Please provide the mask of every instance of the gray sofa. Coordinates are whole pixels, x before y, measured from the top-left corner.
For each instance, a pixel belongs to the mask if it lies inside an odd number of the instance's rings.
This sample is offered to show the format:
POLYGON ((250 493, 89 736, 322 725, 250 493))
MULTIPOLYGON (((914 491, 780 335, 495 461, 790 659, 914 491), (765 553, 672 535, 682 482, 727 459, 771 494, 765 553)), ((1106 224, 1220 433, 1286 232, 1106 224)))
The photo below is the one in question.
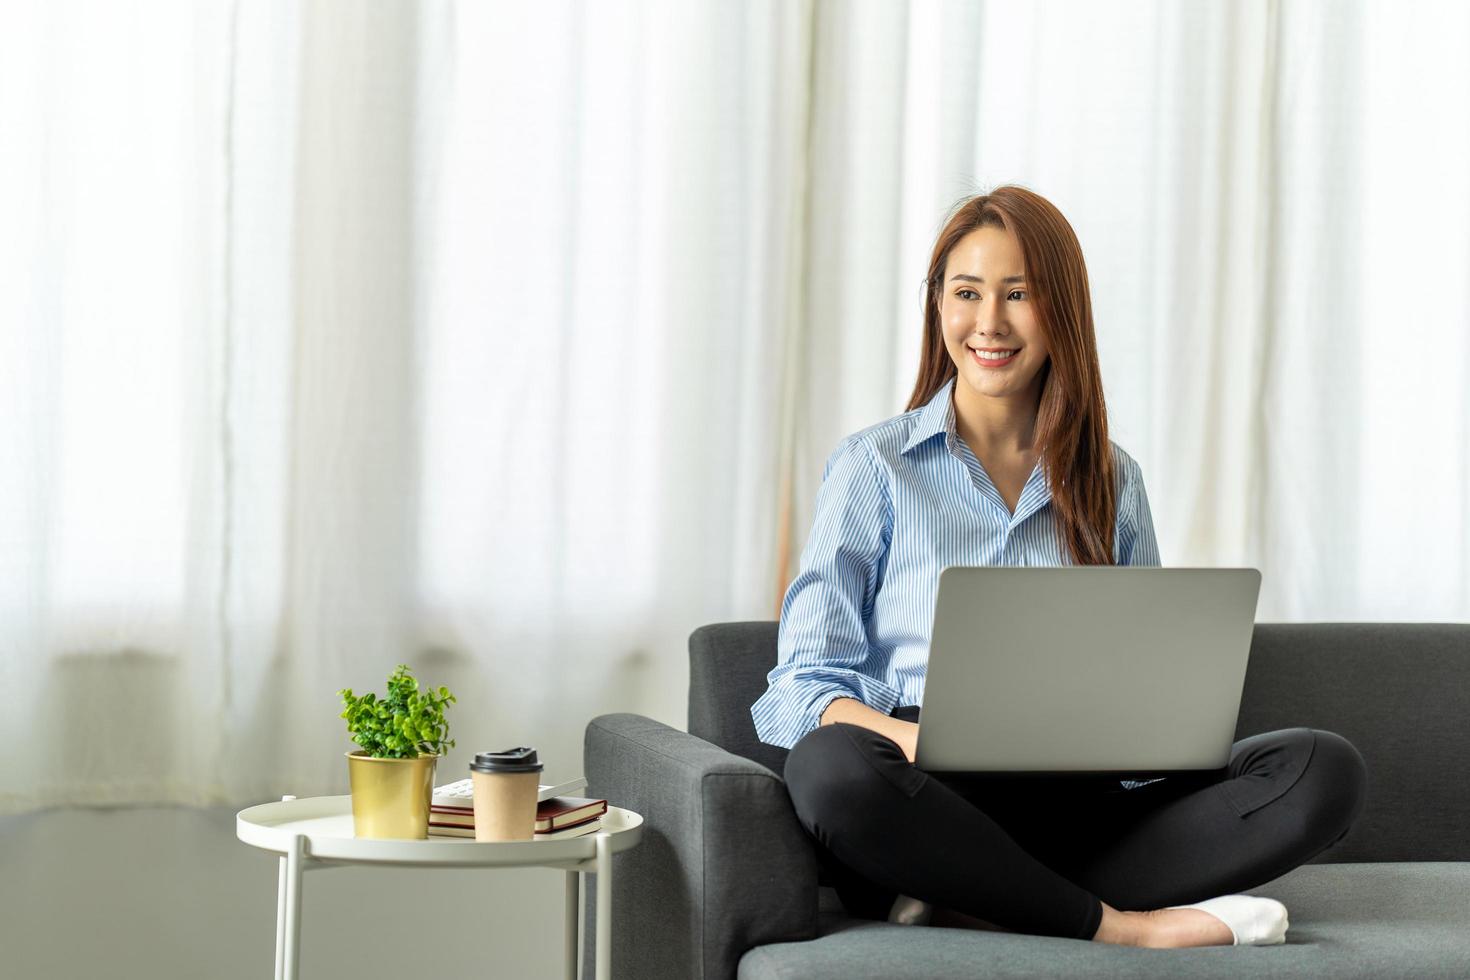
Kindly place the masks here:
MULTIPOLYGON (((971 929, 905 926, 849 917, 820 877, 813 845, 796 820, 781 776, 786 751, 757 741, 748 711, 776 660, 776 622, 747 622, 705 626, 691 635, 688 733, 640 716, 613 713, 592 719, 585 730, 585 768, 591 792, 644 815, 643 842, 615 859, 612 965, 616 977, 770 980, 777 978, 1150 977, 1470 978, 1470 624, 1257 624, 1236 736, 1302 725, 1337 732, 1358 747, 1369 767, 1368 797, 1362 816, 1345 838, 1310 863, 1250 892, 1280 898, 1290 909, 1291 925, 1285 946, 1157 950, 971 929)), ((586 975, 596 915, 588 886, 586 975)))

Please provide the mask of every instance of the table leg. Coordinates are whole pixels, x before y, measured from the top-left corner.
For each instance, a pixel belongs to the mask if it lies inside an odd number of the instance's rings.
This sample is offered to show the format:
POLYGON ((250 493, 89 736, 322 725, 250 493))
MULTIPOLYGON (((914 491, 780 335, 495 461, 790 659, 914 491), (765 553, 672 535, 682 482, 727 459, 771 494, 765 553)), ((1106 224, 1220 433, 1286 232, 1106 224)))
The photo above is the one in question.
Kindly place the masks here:
POLYGON ((277 924, 275 959, 275 980, 284 980, 285 961, 286 905, 287 882, 288 878, 287 858, 283 855, 279 860, 278 891, 277 924))
POLYGON ((612 875, 612 855, 609 834, 598 834, 596 840, 597 908, 596 921, 596 980, 611 980, 611 963, 612 875))
MULTIPOLYGON (((283 980, 285 966, 286 900, 288 874, 287 859, 284 855, 279 860, 277 924, 275 962, 275 980, 283 980)), ((281 800, 288 801, 296 799, 295 795, 284 795, 281 800)))
POLYGON ((283 980, 299 980, 301 898, 303 865, 305 860, 306 838, 298 833, 293 837, 291 849, 287 855, 285 909, 285 944, 283 980))
POLYGON ((579 883, 582 875, 576 871, 566 871, 565 934, 565 956, 567 980, 578 980, 579 906, 579 883))

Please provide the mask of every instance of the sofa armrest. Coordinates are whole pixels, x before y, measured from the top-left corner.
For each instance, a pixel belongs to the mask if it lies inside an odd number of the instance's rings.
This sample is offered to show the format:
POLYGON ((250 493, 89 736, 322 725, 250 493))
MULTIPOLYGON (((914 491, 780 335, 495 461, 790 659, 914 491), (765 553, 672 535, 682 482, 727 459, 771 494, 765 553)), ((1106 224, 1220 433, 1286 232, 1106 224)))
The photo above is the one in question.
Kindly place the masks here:
MULTIPOLYGON (((744 951, 766 943, 815 938, 818 898, 816 852, 794 813, 784 781, 769 769, 682 731, 636 714, 619 713, 594 717, 584 732, 584 766, 590 794, 643 815, 641 844, 615 857, 613 883, 612 961, 615 977, 733 979, 744 951)), ((589 880, 585 890, 584 976, 591 977, 595 931, 595 889, 589 880)))

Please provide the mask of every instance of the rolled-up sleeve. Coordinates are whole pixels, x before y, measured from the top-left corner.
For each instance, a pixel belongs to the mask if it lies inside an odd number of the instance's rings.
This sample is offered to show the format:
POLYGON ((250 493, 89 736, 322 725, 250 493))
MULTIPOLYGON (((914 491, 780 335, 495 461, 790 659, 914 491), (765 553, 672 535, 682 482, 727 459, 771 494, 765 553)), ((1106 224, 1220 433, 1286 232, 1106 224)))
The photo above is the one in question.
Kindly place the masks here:
POLYGON ((816 502, 812 531, 801 556, 800 569, 784 596, 778 632, 778 665, 768 674, 768 689, 750 708, 757 735, 763 742, 789 748, 817 726, 826 707, 839 697, 852 697, 886 714, 897 705, 900 691, 877 678, 887 672, 881 654, 869 647, 868 627, 892 536, 892 508, 885 482, 870 449, 856 435, 846 438, 828 459, 816 502))
POLYGON ((1122 497, 1116 528, 1116 564, 1122 566, 1159 566, 1161 562, 1147 495, 1140 466, 1130 458, 1126 464, 1122 497))

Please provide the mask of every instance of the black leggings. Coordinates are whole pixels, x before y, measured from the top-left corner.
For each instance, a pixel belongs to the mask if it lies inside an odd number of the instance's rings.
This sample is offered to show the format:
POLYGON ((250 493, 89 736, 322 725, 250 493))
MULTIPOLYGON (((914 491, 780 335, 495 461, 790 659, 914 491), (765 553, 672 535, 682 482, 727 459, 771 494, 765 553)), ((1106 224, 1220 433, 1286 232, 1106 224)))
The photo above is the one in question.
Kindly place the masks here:
MULTIPOLYGON (((785 779, 799 820, 820 846, 824 872, 851 914, 884 919, 896 895, 904 894, 1023 933, 1091 940, 1102 919, 1101 901, 1121 910, 1145 910, 1189 903, 1258 886, 1300 865, 1342 839, 1362 809, 1366 779, 1364 760, 1350 742, 1331 732, 1298 727, 1260 734, 1235 742, 1226 769, 1179 775, 1127 791, 1114 777, 930 775, 911 765, 893 740, 860 726, 836 723, 819 727, 795 744, 785 763, 785 779)), ((918 707, 895 708, 893 716, 917 721, 918 707)))

